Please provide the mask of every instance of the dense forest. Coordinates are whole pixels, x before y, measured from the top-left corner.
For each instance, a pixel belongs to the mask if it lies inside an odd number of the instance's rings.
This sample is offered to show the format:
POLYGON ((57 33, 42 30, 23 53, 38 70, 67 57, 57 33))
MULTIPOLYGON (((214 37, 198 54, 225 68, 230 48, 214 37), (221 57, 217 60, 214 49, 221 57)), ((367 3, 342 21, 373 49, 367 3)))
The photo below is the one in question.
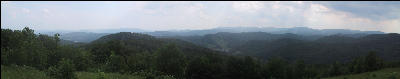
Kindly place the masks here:
MULTIPOLYGON (((210 34, 202 36, 187 36, 165 37, 161 38, 141 33, 122 32, 103 36, 98 39, 88 43, 76 43, 66 40, 60 39, 60 34, 49 35, 39 34, 35 34, 34 30, 27 27, 21 30, 1 29, 1 64, 3 73, 3 67, 24 66, 31 67, 40 71, 44 71, 46 75, 56 79, 74 79, 78 78, 75 72, 114 73, 137 76, 147 79, 317 79, 342 75, 353 74, 374 71, 386 68, 391 68, 400 67, 400 34, 373 34, 360 36, 348 35, 310 36, 291 34, 271 34, 263 32, 241 33, 222 33, 210 34)), ((104 79, 105 77, 101 75, 97 79, 104 79)))
POLYGON ((210 34, 203 36, 177 36, 163 37, 166 38, 175 38, 183 40, 205 47, 217 50, 224 51, 231 54, 258 57, 263 59, 267 59, 271 57, 278 56, 282 57, 289 60, 294 61, 298 59, 301 59, 309 63, 322 64, 333 63, 337 61, 344 62, 348 62, 352 59, 361 55, 366 55, 372 51, 376 52, 378 56, 382 57, 386 61, 396 60, 400 60, 400 34, 393 33, 385 34, 337 34, 325 36, 305 35, 299 35, 290 33, 280 34, 274 34, 262 32, 249 32, 235 33, 221 32, 214 34, 210 34))

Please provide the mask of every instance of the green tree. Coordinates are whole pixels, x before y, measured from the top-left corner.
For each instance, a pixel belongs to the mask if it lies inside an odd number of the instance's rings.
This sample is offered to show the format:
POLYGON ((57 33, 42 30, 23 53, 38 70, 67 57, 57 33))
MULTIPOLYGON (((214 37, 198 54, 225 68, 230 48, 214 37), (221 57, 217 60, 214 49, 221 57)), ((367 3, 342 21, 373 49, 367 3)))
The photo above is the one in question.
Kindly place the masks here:
POLYGON ((93 67, 93 62, 92 57, 93 57, 91 53, 86 51, 81 51, 75 59, 74 57, 74 62, 76 63, 75 66, 76 64, 76 69, 79 71, 84 71, 92 67, 93 67))
POLYGON ((380 69, 381 65, 382 67, 381 59, 375 54, 377 53, 372 51, 370 52, 369 52, 367 56, 365 58, 365 62, 366 70, 368 71, 372 71, 380 69))
POLYGON ((306 68, 306 66, 303 60, 297 60, 293 66, 293 77, 298 79, 302 79, 306 77, 307 73, 306 68))
POLYGON ((225 56, 218 55, 208 53, 210 54, 208 54, 201 56, 195 56, 191 57, 190 61, 187 67, 186 74, 187 72, 187 79, 220 79, 227 78, 227 67, 225 59, 224 61, 225 56))
POLYGON ((186 62, 185 55, 173 44, 168 44, 157 50, 157 54, 158 54, 156 58, 156 66, 157 70, 158 70, 167 74, 168 75, 173 75, 179 78, 183 77, 186 69, 187 64, 186 62))
POLYGON ((67 59, 63 59, 65 58, 61 59, 61 61, 59 61, 59 63, 55 66, 49 67, 48 71, 48 75, 54 78, 61 79, 75 79, 77 78, 75 74, 74 75, 75 69, 75 67, 72 61, 73 60, 67 59))
POLYGON ((370 51, 372 52, 369 52, 366 56, 358 57, 352 60, 348 68, 350 73, 359 73, 371 71, 377 70, 383 67, 383 60, 376 55, 376 52, 370 51))
POLYGON ((134 72, 145 70, 145 71, 152 70, 154 67, 153 63, 154 59, 154 55, 152 53, 148 52, 142 52, 138 53, 134 53, 128 57, 127 57, 129 62, 128 62, 130 65, 132 69, 129 70, 132 70, 134 72))
POLYGON ((341 69, 340 69, 342 65, 341 64, 340 62, 336 61, 334 64, 330 65, 329 70, 328 72, 329 76, 336 76, 341 74, 341 69))
POLYGON ((244 59, 244 65, 243 69, 245 70, 243 70, 244 74, 242 75, 245 75, 245 78, 256 79, 262 78, 261 77, 260 70, 258 69, 261 69, 261 66, 259 62, 255 59, 249 56, 246 56, 244 59))
POLYGON ((128 65, 123 62, 123 58, 119 55, 116 55, 114 51, 111 51, 111 55, 109 57, 107 62, 106 63, 106 71, 113 72, 122 72, 122 73, 126 72, 127 69, 128 71, 128 65))
POLYGON ((285 78, 286 74, 287 62, 281 58, 274 57, 274 58, 269 59, 264 67, 265 67, 265 71, 264 69, 263 74, 265 77, 263 78, 276 78, 281 79, 285 78))
POLYGON ((210 73, 208 69, 210 68, 208 66, 210 65, 208 64, 209 62, 207 58, 203 56, 200 57, 196 57, 191 60, 188 65, 187 72, 188 79, 210 79, 211 71, 210 73))

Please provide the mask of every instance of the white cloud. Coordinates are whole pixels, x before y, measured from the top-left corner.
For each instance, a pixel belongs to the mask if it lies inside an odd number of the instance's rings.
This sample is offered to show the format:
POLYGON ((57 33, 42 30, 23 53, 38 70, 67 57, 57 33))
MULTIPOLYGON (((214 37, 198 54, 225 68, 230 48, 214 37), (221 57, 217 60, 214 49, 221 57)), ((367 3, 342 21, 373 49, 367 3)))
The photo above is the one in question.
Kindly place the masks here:
POLYGON ((31 11, 30 10, 26 8, 22 8, 22 11, 25 13, 30 13, 31 11))
POLYGON ((311 11, 316 12, 327 12, 331 10, 326 7, 322 5, 318 4, 311 4, 310 9, 311 11))
POLYGON ((42 9, 43 14, 44 12, 45 17, 48 17, 53 16, 52 12, 50 10, 46 8, 42 9))
POLYGON ((377 27, 378 23, 367 18, 357 17, 356 18, 353 14, 345 12, 333 10, 326 7, 322 5, 316 4, 311 4, 310 8, 309 9, 304 15, 306 19, 306 26, 309 26, 314 28, 325 29, 344 29, 363 30, 379 30, 382 28, 377 27))
MULTIPOLYGON (((361 17, 357 17, 358 14, 343 11, 321 4, 310 2, 295 1, 287 2, 284 1, 270 2, 246 1, 242 2, 192 2, 188 1, 180 2, 137 2, 102 2, 98 5, 84 5, 80 4, 72 5, 63 4, 57 5, 42 4, 38 5, 28 5, 30 3, 25 3, 26 5, 19 5, 18 2, 14 2, 4 9, 3 4, 7 4, 8 2, 2 1, 2 17, 7 14, 6 18, 12 18, 4 24, 30 24, 39 25, 38 27, 50 29, 66 29, 65 27, 71 27, 67 29, 93 29, 128 28, 137 28, 153 30, 189 29, 202 29, 213 28, 221 26, 262 26, 285 27, 307 26, 312 28, 325 29, 344 29, 367 30, 379 30, 387 32, 398 32, 399 24, 399 18, 388 20, 376 20, 369 18, 361 17), (28 17, 20 13, 29 13, 28 17), (17 7, 12 7, 12 5, 18 5, 17 7)), ((400 13, 400 8, 399 10, 390 12, 392 14, 400 13)))
POLYGON ((6 7, 8 5, 9 1, 1 1, 1 7, 6 7))
POLYGON ((280 11, 289 12, 293 13, 295 9, 294 6, 295 5, 302 5, 300 4, 291 4, 289 5, 285 4, 281 4, 281 2, 274 2, 272 5, 272 9, 280 11))
POLYGON ((233 2, 233 3, 232 7, 237 11, 242 12, 252 12, 250 13, 256 12, 263 8, 264 6, 264 4, 260 2, 256 1, 245 1, 241 2, 233 2))
POLYGON ((389 20, 383 21, 378 24, 381 26, 378 26, 384 28, 381 30, 385 32, 396 33, 400 33, 400 19, 395 19, 393 20, 389 20))
POLYGON ((303 4, 303 1, 292 1, 295 3, 299 4, 303 4))

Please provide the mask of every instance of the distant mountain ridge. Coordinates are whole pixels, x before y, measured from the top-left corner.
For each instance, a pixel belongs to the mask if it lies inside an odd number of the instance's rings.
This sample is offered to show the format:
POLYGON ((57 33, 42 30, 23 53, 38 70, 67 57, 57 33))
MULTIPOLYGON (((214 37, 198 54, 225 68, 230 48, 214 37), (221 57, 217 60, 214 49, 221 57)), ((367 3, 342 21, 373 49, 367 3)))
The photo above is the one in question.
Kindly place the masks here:
POLYGON ((356 30, 336 29, 325 29, 321 30, 317 29, 313 29, 305 27, 284 28, 263 27, 219 27, 219 28, 200 30, 191 30, 171 31, 157 31, 151 32, 140 30, 124 29, 126 30, 117 30, 109 31, 106 33, 101 33, 103 32, 97 33, 92 32, 84 33, 88 31, 83 32, 79 32, 61 33, 61 39, 64 39, 77 42, 82 42, 87 43, 97 39, 102 36, 107 35, 112 33, 125 32, 135 32, 147 34, 158 37, 181 36, 201 36, 209 34, 215 34, 221 32, 233 33, 250 32, 264 32, 274 34, 283 34, 288 33, 300 35, 315 36, 322 36, 338 34, 346 35, 350 35, 350 34, 355 37, 359 37, 364 36, 370 34, 384 34, 384 32, 376 31, 360 31, 356 30))
POLYGON ((214 34, 220 32, 240 33, 243 32, 265 32, 275 34, 279 34, 290 33, 302 35, 323 35, 342 34, 358 34, 356 33, 365 34, 384 34, 384 32, 376 31, 361 31, 357 30, 337 29, 325 29, 321 30, 317 29, 313 29, 306 27, 300 27, 286 28, 282 28, 264 27, 222 27, 218 28, 202 30, 193 30, 173 31, 160 31, 150 32, 146 32, 144 33, 149 34, 155 36, 196 36, 196 35, 200 36, 208 34, 214 34))
POLYGON ((65 34, 77 32, 81 32, 96 33, 112 33, 127 32, 150 32, 149 30, 145 30, 136 28, 120 28, 116 29, 99 29, 83 30, 36 30, 35 33, 39 33, 48 35, 52 35, 57 33, 61 34, 65 34))
POLYGON ((73 33, 69 33, 61 34, 60 38, 65 40, 69 40, 75 42, 80 42, 87 43, 97 39, 103 36, 111 34, 109 33, 100 33, 84 32, 71 32, 73 33))

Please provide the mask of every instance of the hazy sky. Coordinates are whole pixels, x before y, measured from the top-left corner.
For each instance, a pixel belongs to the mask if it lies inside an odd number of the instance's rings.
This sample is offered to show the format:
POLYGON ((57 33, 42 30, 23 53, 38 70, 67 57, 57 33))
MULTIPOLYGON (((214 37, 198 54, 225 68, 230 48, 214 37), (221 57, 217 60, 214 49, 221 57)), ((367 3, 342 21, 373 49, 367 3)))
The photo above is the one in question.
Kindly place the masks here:
POLYGON ((234 27, 238 26, 249 27, 300 27, 298 26, 320 29, 342 29, 365 30, 369 30, 400 33, 400 1, 378 2, 326 2, 303 2, 299 1, 287 2, 281 2, 277 1, 269 2, 252 2, 248 1, 242 2, 157 2, 130 2, 126 1, 114 2, 107 1, 87 2, 82 1, 72 2, 54 1, 56 2, 38 2, 6 1, 8 2, 1 1, 1 24, 2 28, 21 29, 26 26, 28 26, 36 30, 75 30, 98 29, 133 28, 149 30, 196 29, 206 29, 218 27, 234 27))

